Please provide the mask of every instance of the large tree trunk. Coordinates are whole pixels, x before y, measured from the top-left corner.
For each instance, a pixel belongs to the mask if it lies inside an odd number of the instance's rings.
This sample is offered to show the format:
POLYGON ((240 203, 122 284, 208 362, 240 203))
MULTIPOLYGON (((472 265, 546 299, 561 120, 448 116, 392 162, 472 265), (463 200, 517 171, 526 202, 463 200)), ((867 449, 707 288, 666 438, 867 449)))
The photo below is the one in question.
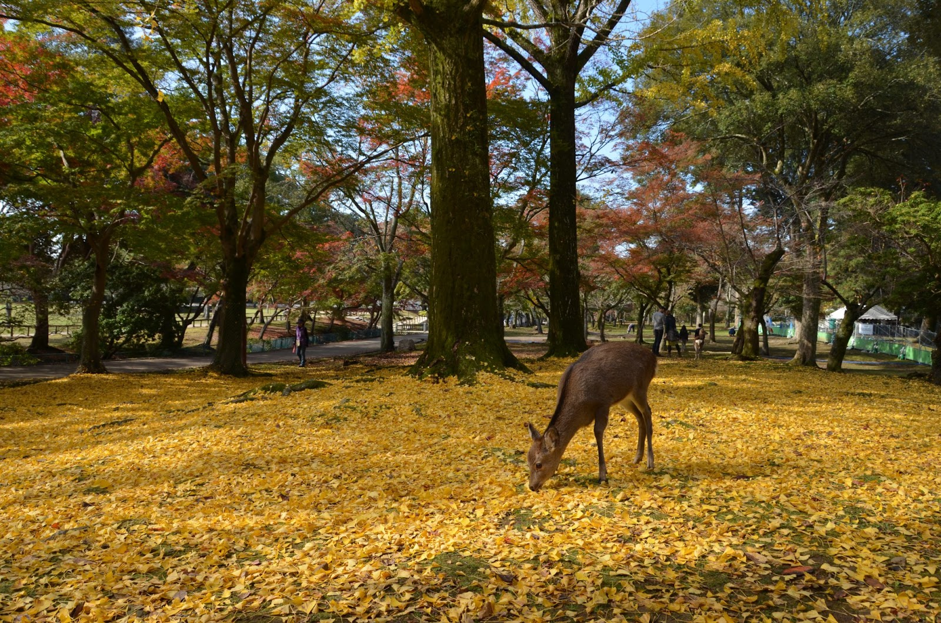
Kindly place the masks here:
MULTIPOLYGON (((759 328, 763 322, 767 287, 777 265, 785 252, 782 246, 778 246, 763 259, 753 282, 751 290, 744 295, 739 296, 739 307, 742 318, 740 331, 741 335, 741 349, 737 354, 742 360, 754 360, 760 356, 760 339, 759 328)), ((735 342, 738 343, 738 335, 735 342)))
POLYGON ((803 268, 802 311, 797 350, 791 363, 797 365, 817 367, 816 358, 818 329, 821 300, 822 274, 824 246, 823 237, 828 221, 828 210, 825 204, 820 204, 816 223, 803 211, 800 220, 800 232, 803 239, 803 268))
POLYGON ((796 336, 798 340, 797 350, 791 363, 797 365, 817 367, 816 356, 818 333, 819 315, 821 304, 821 282, 819 270, 806 267, 804 274, 802 292, 802 313, 796 336))
POLYGON ((101 312, 105 296, 108 262, 107 243, 99 241, 93 248, 95 259, 95 263, 91 297, 83 308, 82 321, 82 334, 80 360, 75 373, 95 374, 107 373, 107 369, 102 362, 99 331, 101 312))
POLYGON ((420 375, 455 376, 466 382, 473 381, 478 370, 502 370, 506 366, 519 366, 500 335, 496 287, 496 264, 489 179, 488 127, 482 29, 482 5, 453 0, 433 4, 414 3, 417 10, 401 9, 405 17, 422 32, 430 45, 431 67, 431 130, 432 152, 431 190, 431 290, 429 298, 429 336, 426 348, 412 370, 420 375))
POLYGON ((550 94, 550 186, 548 199, 549 217, 548 233, 549 261, 549 303, 550 320, 547 357, 568 357, 575 356, 587 349, 579 292, 580 278, 578 263, 576 204, 577 169, 575 104, 575 83, 558 75, 554 84, 565 84, 550 94))
POLYGON ((46 292, 39 288, 31 291, 34 306, 35 322, 35 332, 31 340, 29 351, 34 352, 40 352, 49 349, 49 315, 48 296, 46 292))
POLYGON ((218 324, 219 338, 211 368, 217 372, 231 376, 246 376, 248 372, 246 353, 247 342, 246 325, 246 295, 250 266, 249 261, 243 256, 227 258, 224 263, 224 278, 222 284, 221 315, 218 324))
POLYGON ((856 321, 866 312, 868 308, 855 303, 851 303, 846 306, 844 316, 838 327, 831 346, 826 367, 828 371, 835 372, 842 371, 842 363, 845 357, 848 343, 853 334, 856 321))

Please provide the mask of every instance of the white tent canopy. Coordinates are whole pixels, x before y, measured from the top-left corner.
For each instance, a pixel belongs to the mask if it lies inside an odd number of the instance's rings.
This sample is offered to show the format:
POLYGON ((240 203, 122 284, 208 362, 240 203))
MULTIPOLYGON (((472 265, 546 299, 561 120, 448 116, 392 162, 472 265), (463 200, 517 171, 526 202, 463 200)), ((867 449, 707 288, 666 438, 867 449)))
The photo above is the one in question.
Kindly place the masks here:
MULTIPOLYGON (((859 320, 862 321, 897 321, 898 317, 879 305, 876 305, 865 313, 859 320)), ((841 320, 845 314, 846 308, 842 307, 828 315, 826 319, 841 320)))

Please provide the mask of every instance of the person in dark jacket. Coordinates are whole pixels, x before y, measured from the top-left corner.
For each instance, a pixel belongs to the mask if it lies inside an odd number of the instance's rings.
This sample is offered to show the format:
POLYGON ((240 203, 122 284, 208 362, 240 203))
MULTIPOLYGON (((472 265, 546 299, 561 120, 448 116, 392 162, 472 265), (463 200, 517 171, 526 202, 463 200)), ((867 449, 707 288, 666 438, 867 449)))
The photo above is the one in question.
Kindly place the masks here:
POLYGON ((673 314, 672 310, 667 310, 664 320, 664 340, 667 346, 667 356, 671 355, 673 347, 676 348, 678 356, 682 356, 680 352, 679 343, 679 336, 676 324, 676 320, 673 314))
POLYGON ((681 354, 686 352, 689 336, 689 332, 685 324, 681 326, 679 333, 680 349, 681 354))
POLYGON ((305 367, 306 363, 306 350, 309 344, 309 335, 306 326, 306 318, 300 318, 296 328, 296 338, 294 350, 299 359, 299 367, 305 367))

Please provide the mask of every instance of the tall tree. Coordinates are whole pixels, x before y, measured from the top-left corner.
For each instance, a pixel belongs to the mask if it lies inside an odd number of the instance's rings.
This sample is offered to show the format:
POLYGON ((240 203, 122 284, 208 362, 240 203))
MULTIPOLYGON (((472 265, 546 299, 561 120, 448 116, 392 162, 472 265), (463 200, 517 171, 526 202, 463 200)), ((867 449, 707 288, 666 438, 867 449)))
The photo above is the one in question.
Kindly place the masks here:
POLYGON ((732 350, 733 355, 745 360, 755 360, 760 354, 759 329, 766 314, 769 284, 786 251, 782 239, 780 206, 760 201, 760 186, 754 176, 725 171, 714 163, 705 163, 697 173, 702 185, 702 205, 697 226, 700 234, 694 245, 698 256, 718 274, 724 278, 726 284, 736 292, 742 319, 732 350))
POLYGON ((483 0, 412 0, 395 6, 399 16, 423 35, 430 49, 431 67, 431 282, 428 343, 415 368, 416 372, 472 380, 478 370, 496 370, 519 365, 503 341, 496 295, 496 266, 490 185, 486 88, 482 31, 483 0))
POLYGON ((349 3, 279 0, 257 3, 250 0, 199 0, 182 4, 143 0, 104 3, 80 2, 65 5, 47 0, 0 1, 0 16, 48 26, 71 34, 92 53, 101 55, 130 76, 162 114, 169 131, 200 185, 192 201, 215 214, 222 253, 223 290, 219 343, 212 366, 222 374, 246 375, 246 288, 252 266, 265 240, 361 167, 366 159, 357 144, 344 144, 343 128, 355 124, 341 114, 353 107, 339 96, 352 88, 347 78, 353 52, 364 36, 349 3), (294 159, 310 162, 300 198, 288 205, 270 205, 267 184, 279 166, 298 176, 297 169, 282 160, 287 151, 294 159))
POLYGON ((788 247, 803 261, 802 308, 798 349, 794 363, 816 366, 816 338, 830 207, 853 180, 871 174, 874 167, 889 167, 897 175, 905 171, 898 154, 928 135, 922 130, 938 116, 938 63, 911 45, 898 16, 913 12, 913 0, 882 2, 852 0, 747 2, 736 0, 700 0, 674 4, 652 20, 646 41, 651 71, 640 88, 654 128, 667 121, 698 140, 710 141, 732 167, 760 174, 765 195, 788 207, 793 234, 788 247))
POLYGON ((836 330, 827 360, 827 371, 840 371, 849 341, 854 332, 856 321, 875 305, 881 303, 891 291, 903 267, 897 247, 886 230, 886 215, 893 203, 888 193, 875 191, 857 191, 842 200, 832 211, 833 221, 830 235, 831 245, 827 257, 827 271, 821 283, 844 305, 844 314, 836 330))
MULTIPOLYGON (((45 82, 32 76, 24 82, 31 93, 18 104, 7 108, 7 115, 15 115, 15 121, 0 140, 0 153, 7 173, 0 182, 4 193, 18 205, 35 212, 54 226, 56 234, 80 239, 86 257, 91 259, 93 267, 90 292, 83 302, 81 354, 77 372, 94 373, 105 372, 99 340, 99 320, 105 297, 108 269, 114 246, 124 225, 135 222, 160 199, 161 193, 147 192, 140 184, 168 140, 151 108, 141 106, 141 98, 131 90, 125 76, 92 57, 61 56, 45 82)), ((47 37, 43 46, 53 49, 59 42, 47 37)))
POLYGON ((892 199, 881 192, 882 202, 890 206, 880 218, 881 225, 894 240, 901 258, 901 277, 893 289, 891 300, 899 307, 903 307, 922 315, 924 324, 935 332, 930 378, 933 383, 941 385, 941 201, 918 191, 902 201, 892 199))
POLYGON ((550 111, 549 255, 549 313, 548 356, 573 356, 587 348, 580 300, 576 204, 577 186, 577 151, 576 110, 594 100, 620 81, 612 72, 602 69, 586 78, 583 73, 599 50, 608 43, 630 4, 630 0, 620 0, 608 3, 597 0, 529 0, 518 4, 519 21, 504 18, 492 4, 493 18, 484 19, 486 38, 522 66, 548 94, 550 111))

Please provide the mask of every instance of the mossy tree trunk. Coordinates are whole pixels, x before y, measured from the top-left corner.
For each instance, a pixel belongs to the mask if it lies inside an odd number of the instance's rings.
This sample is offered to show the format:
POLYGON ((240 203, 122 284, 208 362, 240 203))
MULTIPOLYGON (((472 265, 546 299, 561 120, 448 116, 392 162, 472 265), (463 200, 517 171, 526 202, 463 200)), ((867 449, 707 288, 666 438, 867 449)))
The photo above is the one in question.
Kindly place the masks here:
POLYGON ((431 190, 431 278, 429 298, 429 336, 426 348, 412 370, 419 375, 456 376, 463 381, 472 381, 479 370, 498 370, 519 365, 501 337, 497 300, 495 244, 489 183, 488 127, 482 29, 482 1, 444 0, 424 3, 414 0, 398 9, 400 16, 421 32, 429 45, 431 60, 431 131, 432 153, 431 190))
POLYGON ((760 354, 760 341, 761 337, 759 329, 763 323, 763 318, 766 307, 765 303, 768 285, 777 265, 785 253, 784 249, 780 245, 763 258, 749 292, 739 292, 739 302, 742 320, 739 332, 736 336, 735 345, 732 352, 743 360, 753 360, 758 358, 760 354))

